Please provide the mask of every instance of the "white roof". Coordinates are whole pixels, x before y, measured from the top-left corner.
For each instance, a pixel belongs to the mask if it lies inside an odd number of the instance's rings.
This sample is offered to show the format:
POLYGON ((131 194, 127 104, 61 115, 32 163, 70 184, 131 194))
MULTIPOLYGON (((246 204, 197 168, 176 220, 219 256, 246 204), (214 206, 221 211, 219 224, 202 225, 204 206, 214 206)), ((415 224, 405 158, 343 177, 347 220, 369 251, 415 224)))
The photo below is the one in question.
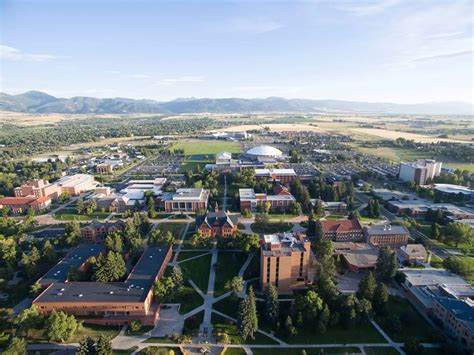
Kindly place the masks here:
POLYGON ((289 175, 296 176, 296 171, 295 173, 294 169, 255 169, 255 175, 258 176, 271 176, 272 174, 279 175, 289 175))
POLYGON ((277 157, 282 155, 283 153, 279 149, 269 146, 259 146, 248 150, 247 153, 249 155, 258 156, 262 156, 277 157))
POLYGON ((406 275, 406 279, 413 287, 422 286, 439 285, 443 284, 448 285, 469 285, 464 279, 456 275, 444 270, 420 269, 407 269, 402 271, 406 275))
POLYGON ((474 194, 474 190, 472 190, 467 187, 461 185, 447 184, 434 184, 434 189, 445 193, 451 193, 456 194, 460 193, 468 195, 474 194))
POLYGON ((241 188, 243 189, 239 189, 239 193, 240 199, 255 199, 255 193, 254 189, 248 188, 241 188))
POLYGON ((232 154, 228 152, 220 152, 216 154, 216 159, 230 159, 232 158, 232 154))

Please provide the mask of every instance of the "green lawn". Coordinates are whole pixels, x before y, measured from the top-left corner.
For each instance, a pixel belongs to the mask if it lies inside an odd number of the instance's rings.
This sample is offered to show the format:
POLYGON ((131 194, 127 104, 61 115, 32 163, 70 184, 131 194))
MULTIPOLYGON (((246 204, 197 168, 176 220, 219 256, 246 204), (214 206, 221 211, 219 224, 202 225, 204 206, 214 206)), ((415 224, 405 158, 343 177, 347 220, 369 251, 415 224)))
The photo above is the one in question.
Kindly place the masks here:
POLYGON ((190 317, 189 317, 184 321, 183 334, 186 335, 194 336, 198 335, 200 325, 202 324, 204 317, 204 311, 202 311, 190 317))
POLYGON ((155 327, 153 326, 142 326, 139 331, 133 331, 129 328, 127 328, 126 334, 129 335, 141 335, 150 331, 155 327))
POLYGON ((238 313, 239 304, 241 300, 241 299, 236 296, 232 295, 230 296, 225 298, 218 302, 213 304, 213 309, 230 316, 233 317, 238 313))
POLYGON ((164 223, 159 223, 157 227, 156 228, 163 232, 167 232, 169 231, 172 233, 176 240, 180 240, 183 231, 186 226, 186 223, 174 222, 162 222, 164 223))
POLYGON ((429 342, 436 341, 435 335, 435 331, 431 326, 414 308, 407 300, 395 296, 391 296, 387 305, 390 315, 395 315, 399 317, 402 326, 400 332, 396 333, 393 330, 390 323, 390 317, 376 317, 377 322, 391 338, 393 340, 399 342, 404 342, 413 337, 422 342, 429 342))
POLYGON ((226 332, 229 336, 230 340, 232 344, 275 344, 275 342, 271 339, 262 334, 258 333, 255 335, 255 339, 248 338, 245 343, 238 333, 236 324, 232 321, 213 313, 211 317, 211 321, 213 325, 215 335, 224 332, 226 332))
POLYGON ((177 258, 178 261, 182 261, 187 259, 190 258, 205 254, 206 254, 206 252, 200 251, 180 251, 177 258))
POLYGON ((367 355, 398 355, 399 353, 395 348, 389 347, 364 347, 364 349, 367 355))
POLYGON ((443 268, 443 260, 438 256, 434 254, 432 254, 431 257, 430 266, 434 267, 435 268, 443 268))
POLYGON ((89 215, 83 214, 77 214, 77 213, 74 208, 70 210, 64 209, 57 211, 54 215, 55 218, 59 220, 68 221, 76 220, 79 221, 84 221, 94 219, 100 219, 100 220, 104 219, 110 215, 110 213, 106 212, 93 212, 93 213, 89 215))
POLYGON ((226 292, 224 288, 226 282, 234 277, 238 275, 239 270, 247 258, 246 254, 242 252, 224 251, 219 251, 217 261, 216 275, 214 287, 214 296, 216 297, 226 292))
POLYGON ((90 336, 94 338, 98 337, 100 335, 107 335, 113 338, 117 336, 119 332, 122 327, 120 326, 106 326, 87 324, 83 324, 82 328, 78 332, 77 330, 76 334, 68 341, 72 343, 74 342, 78 342, 86 336, 90 336))
POLYGON ((298 329, 298 334, 293 337, 288 336, 284 330, 278 330, 275 335, 290 344, 325 344, 340 343, 344 344, 349 343, 385 343, 386 341, 372 325, 368 322, 357 325, 349 329, 347 329, 339 325, 333 327, 329 327, 325 333, 321 334, 317 333, 313 328, 304 326, 298 329))
MULTIPOLYGON (((173 351, 173 353, 177 355, 181 355, 182 354, 181 350, 177 347, 163 347, 151 346, 146 348, 148 354, 165 355, 167 355, 171 352, 169 351, 173 351)), ((144 354, 143 350, 137 353, 140 354, 144 354)))
POLYGON ((332 348, 307 348, 309 349, 301 348, 251 348, 254 355, 300 355, 304 349, 307 355, 317 355, 325 353, 329 353, 344 354, 348 353, 355 354, 361 354, 359 348, 353 347, 336 347, 332 348))
POLYGON ((200 288, 203 293, 207 293, 211 260, 211 255, 209 254, 198 258, 181 263, 180 262, 180 266, 183 272, 185 278, 189 278, 193 280, 196 285, 200 288))
POLYGON ((289 231, 292 227, 293 226, 291 223, 285 222, 282 223, 278 222, 270 222, 265 226, 261 226, 255 223, 251 223, 251 228, 254 233, 265 234, 269 234, 281 232, 285 232, 289 231))
POLYGON ((244 349, 242 348, 226 348, 226 349, 223 353, 223 355, 245 355, 246 353, 244 349))
POLYGON ((244 280, 247 280, 255 278, 260 277, 260 253, 256 253, 253 257, 250 263, 246 269, 243 276, 244 280))
POLYGON ((239 143, 230 141, 198 140, 194 139, 192 140, 182 140, 176 143, 171 146, 170 150, 183 149, 185 155, 206 154, 215 154, 222 151, 226 151, 232 153, 239 153, 241 149, 239 143))
POLYGON ((198 307, 204 303, 203 299, 196 290, 192 287, 188 281, 186 281, 181 292, 177 294, 173 294, 173 297, 169 300, 167 300, 167 303, 180 303, 181 305, 179 311, 180 314, 184 314, 198 307))

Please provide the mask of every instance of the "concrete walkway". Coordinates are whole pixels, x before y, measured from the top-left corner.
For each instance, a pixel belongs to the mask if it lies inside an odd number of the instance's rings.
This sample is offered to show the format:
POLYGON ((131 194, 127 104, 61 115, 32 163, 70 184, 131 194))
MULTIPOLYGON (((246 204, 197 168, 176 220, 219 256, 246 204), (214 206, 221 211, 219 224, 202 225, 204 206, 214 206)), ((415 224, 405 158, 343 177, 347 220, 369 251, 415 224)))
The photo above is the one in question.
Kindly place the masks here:
POLYGON ((405 355, 405 352, 401 349, 401 345, 394 342, 393 341, 385 332, 374 320, 370 320, 371 323, 377 330, 385 339, 389 344, 397 350, 400 354, 405 355))

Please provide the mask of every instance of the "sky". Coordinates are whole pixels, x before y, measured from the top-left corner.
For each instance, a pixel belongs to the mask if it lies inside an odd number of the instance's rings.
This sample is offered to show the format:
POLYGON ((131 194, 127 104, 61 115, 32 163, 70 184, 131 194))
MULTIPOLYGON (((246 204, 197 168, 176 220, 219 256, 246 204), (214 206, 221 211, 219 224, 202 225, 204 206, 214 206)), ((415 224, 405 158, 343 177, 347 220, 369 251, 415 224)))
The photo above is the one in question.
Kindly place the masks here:
POLYGON ((259 1, 197 0, 193 1, 99 0, 0 0, 0 92, 15 94, 37 89, 58 97, 82 96, 142 98, 160 100, 195 97, 241 97, 248 98, 278 96, 289 98, 334 99, 374 102, 414 103, 448 101, 474 102, 474 41, 473 37, 474 1, 413 0, 345 1, 259 1))

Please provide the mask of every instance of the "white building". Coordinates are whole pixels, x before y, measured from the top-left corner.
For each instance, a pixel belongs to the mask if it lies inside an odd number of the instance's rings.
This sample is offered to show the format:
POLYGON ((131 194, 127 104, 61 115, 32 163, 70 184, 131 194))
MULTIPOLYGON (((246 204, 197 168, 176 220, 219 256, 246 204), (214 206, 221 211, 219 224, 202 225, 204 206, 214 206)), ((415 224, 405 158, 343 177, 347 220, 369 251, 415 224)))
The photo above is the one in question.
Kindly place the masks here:
POLYGON ((410 182, 413 181, 419 185, 425 185, 428 179, 432 179, 435 177, 440 175, 441 171, 442 163, 434 160, 419 160, 416 162, 404 162, 400 163, 400 168, 399 177, 401 180, 410 182))

